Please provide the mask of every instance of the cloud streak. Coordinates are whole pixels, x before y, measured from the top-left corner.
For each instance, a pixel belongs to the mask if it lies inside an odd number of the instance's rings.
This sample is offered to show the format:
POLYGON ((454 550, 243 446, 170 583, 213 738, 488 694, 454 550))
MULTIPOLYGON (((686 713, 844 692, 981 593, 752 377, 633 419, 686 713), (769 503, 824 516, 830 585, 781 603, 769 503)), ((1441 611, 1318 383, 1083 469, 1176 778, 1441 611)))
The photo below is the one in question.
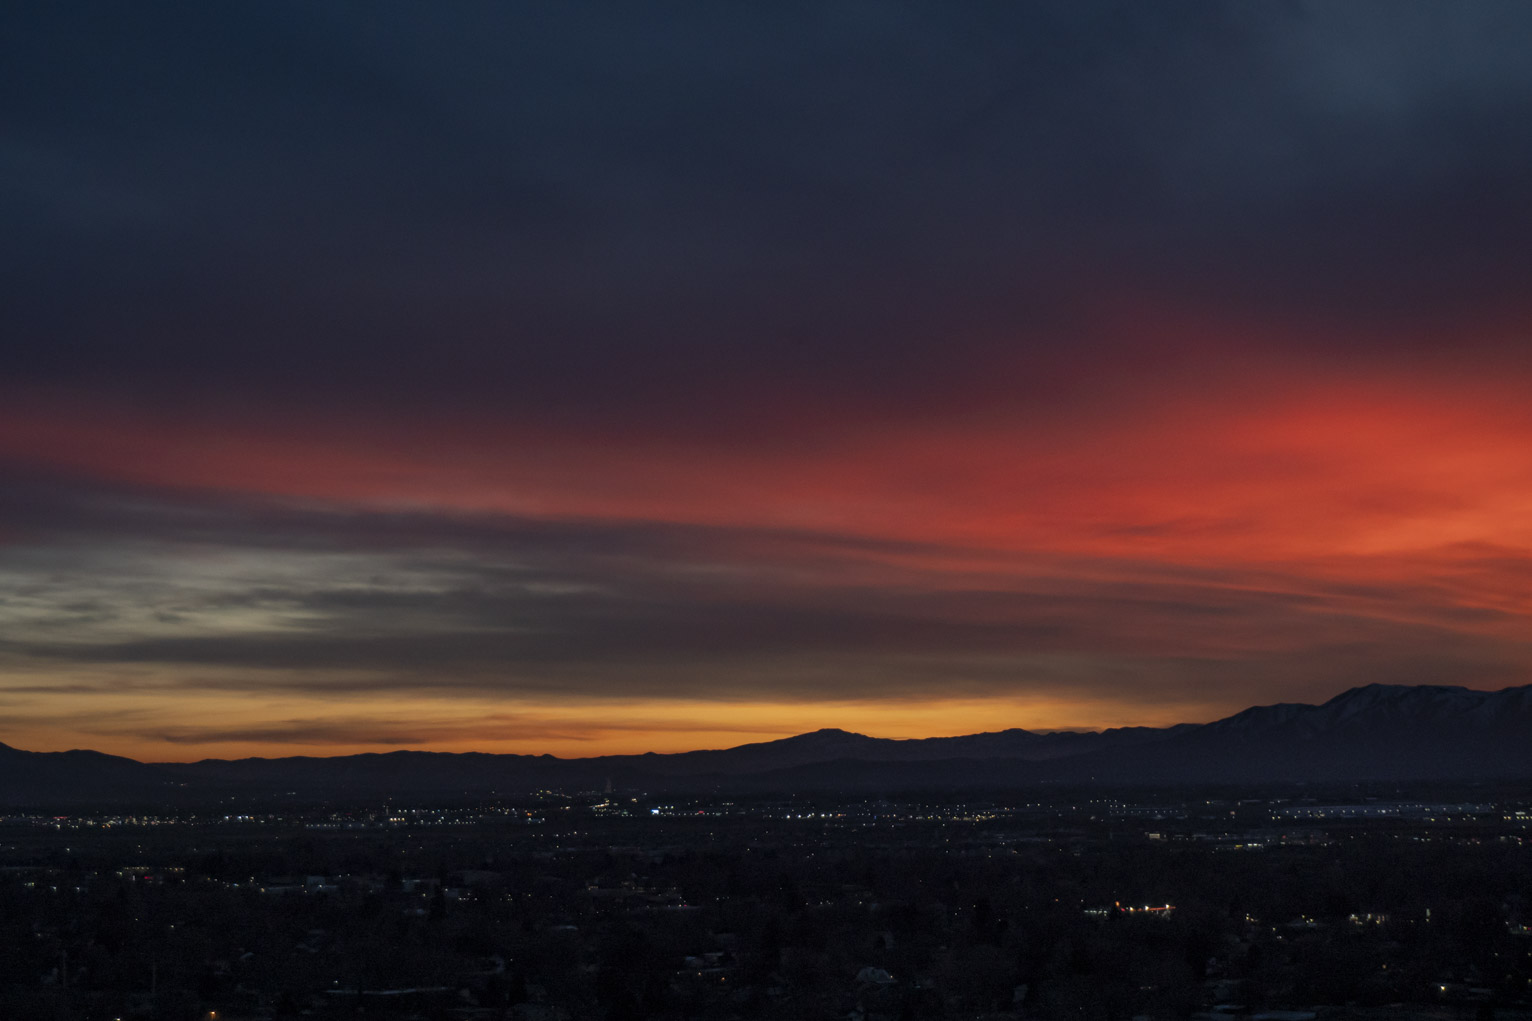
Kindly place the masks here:
MULTIPOLYGON (((617 720, 645 705, 659 742, 819 725, 946 726, 1114 724, 1169 711, 1196 717, 1372 680, 1525 683, 1532 555, 1532 362, 1524 281, 1532 274, 1532 71, 1523 55, 1532 17, 1520 3, 1153 7, 1095 0, 1058 7, 826 4, 761 8, 356 9, 339 2, 113 12, 40 5, 0 13, 0 82, 15 85, 0 146, 0 356, 0 660, 12 729, 55 744, 115 739, 149 754, 343 740, 455 742, 466 714, 617 720), (129 734, 95 730, 105 706, 151 718, 129 734)), ((503 741, 637 742, 640 732, 507 726, 503 741)))
POLYGON ((172 496, 50 485, 9 521, 33 533, 30 543, 0 552, 10 582, 0 651, 15 662, 52 663, 55 670, 130 664, 163 670, 165 685, 248 692, 300 689, 356 697, 422 690, 511 697, 857 700, 931 692, 972 694, 1072 690, 1129 696, 1120 674, 1131 671, 1143 699, 1270 670, 1268 664, 1336 680, 1368 658, 1372 672, 1402 669, 1435 680, 1499 677, 1526 667, 1525 606, 1517 602, 1528 558, 1492 547, 1438 550, 1414 559, 1360 556, 1281 565, 1187 564, 1162 559, 1028 553, 773 530, 623 521, 545 522, 477 515, 296 509, 266 500, 184 497, 182 508, 155 506, 172 496), (190 539, 142 525, 196 517, 202 524, 190 539))

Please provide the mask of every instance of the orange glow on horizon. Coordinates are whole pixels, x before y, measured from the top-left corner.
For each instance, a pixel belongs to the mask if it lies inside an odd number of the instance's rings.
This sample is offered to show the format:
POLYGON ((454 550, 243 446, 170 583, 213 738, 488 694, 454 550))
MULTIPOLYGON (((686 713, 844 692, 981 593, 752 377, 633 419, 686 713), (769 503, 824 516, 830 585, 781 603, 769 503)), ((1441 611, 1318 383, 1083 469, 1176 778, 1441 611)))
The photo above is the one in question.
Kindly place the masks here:
POLYGON ((106 696, 105 703, 131 705, 135 715, 162 716, 175 721, 137 734, 135 728, 61 721, 30 722, 25 711, 8 719, 0 740, 31 751, 61 751, 82 747, 145 761, 180 762, 222 758, 340 755, 406 750, 552 755, 569 758, 718 749, 784 738, 830 727, 882 738, 905 739, 963 735, 1014 728, 1034 730, 1103 729, 1114 726, 1161 726, 1209 720, 1234 710, 1227 707, 1171 704, 1150 715, 1097 700, 1047 698, 808 703, 796 702, 709 703, 669 700, 540 705, 510 710, 501 702, 468 700, 447 705, 427 699, 405 699, 360 707, 363 717, 344 714, 319 699, 294 699, 278 705, 228 696, 181 697, 149 710, 142 696, 121 700, 106 696), (249 740, 229 734, 243 727, 273 730, 271 739, 249 740), (274 733, 292 724, 314 736, 284 741, 274 733), (352 738, 322 737, 325 730, 351 733, 352 738))
MULTIPOLYGON (((419 510, 427 513, 706 526, 729 552, 773 564, 778 543, 800 554, 790 581, 805 591, 851 585, 932 593, 1019 593, 1036 598, 1041 628, 1068 625, 1049 617, 1048 600, 1087 585, 1127 593, 1189 585, 1284 602, 1280 615, 1191 615, 1168 626, 1163 615, 1107 609, 1094 654, 1201 663, 1281 656, 1309 641, 1339 648, 1387 626, 1416 628, 1444 644, 1492 638, 1502 672, 1527 663, 1532 606, 1532 411, 1526 379, 1431 379, 1418 374, 1324 377, 1272 370, 1257 388, 1207 372, 1174 402, 1087 402, 1055 420, 1035 409, 992 407, 932 424, 851 420, 814 438, 736 445, 612 430, 612 436, 536 432, 473 416, 406 423, 322 411, 282 421, 208 414, 160 415, 61 395, 15 394, 0 407, 0 456, 51 470, 188 493, 246 496, 326 510, 419 510)), ((1068 696, 1067 670, 1045 696, 956 698, 938 686, 925 696, 840 702, 660 698, 630 703, 549 699, 512 711, 493 701, 380 693, 327 702, 317 697, 268 706, 237 695, 134 694, 119 705, 165 725, 88 730, 62 710, 69 697, 39 694, 15 706, 0 739, 41 750, 85 746, 153 760, 391 750, 396 747, 589 755, 724 747, 832 726, 883 737, 928 737, 1006 728, 1069 729, 1209 720, 1260 700, 1247 691, 1194 689, 1168 703, 1125 682, 1115 695, 1068 696), (284 739, 280 727, 303 720, 310 736, 284 739), (230 718, 270 732, 241 738, 230 718)), ((966 609, 975 625, 1010 627, 1005 609, 966 609)))

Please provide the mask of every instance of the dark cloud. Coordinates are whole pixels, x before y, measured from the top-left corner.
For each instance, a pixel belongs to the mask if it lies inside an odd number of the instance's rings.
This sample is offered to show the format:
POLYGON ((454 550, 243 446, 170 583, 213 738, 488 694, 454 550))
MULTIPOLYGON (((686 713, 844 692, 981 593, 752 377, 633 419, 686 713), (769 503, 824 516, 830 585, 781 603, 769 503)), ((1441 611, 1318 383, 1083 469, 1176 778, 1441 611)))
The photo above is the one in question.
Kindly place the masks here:
POLYGON ((5 15, 7 110, 4 272, 10 332, 30 338, 3 358, 9 381, 89 386, 164 401, 305 399, 492 406, 532 422, 620 420, 658 430, 781 412, 784 388, 799 413, 949 411, 986 392, 984 367, 1021 358, 1026 378, 1060 381, 1062 353, 1087 345, 1121 354, 1142 341, 1095 325, 1092 313, 1124 287, 1193 302, 1219 302, 1390 326, 1517 302, 1532 214, 1531 74, 1523 57, 1532 19, 1522 4, 980 5, 841 3, 760 7, 577 5, 538 11, 477 5, 264 4, 258 7, 37 5, 5 15))
MULTIPOLYGON (((12 663, 75 671, 110 666, 160 669, 166 684, 202 690, 493 694, 507 697, 760 699, 1010 695, 1066 689, 1116 696, 1265 682, 1322 686, 1358 672, 1441 681, 1509 677, 1532 661, 1515 608, 1462 603, 1446 579, 1402 585, 1100 558, 993 555, 982 574, 950 560, 961 548, 768 530, 684 527, 644 522, 539 522, 513 518, 296 509, 267 501, 184 497, 53 482, 0 507, 0 525, 30 531, 28 546, 0 550, 0 568, 12 579, 0 652, 12 663)), ((1476 563, 1491 579, 1518 567, 1486 549, 1476 563)))
POLYGON ((146 738, 174 745, 240 744, 313 745, 325 747, 368 745, 399 747, 418 747, 446 741, 528 740, 591 741, 607 735, 628 731, 689 733, 699 731, 753 733, 751 728, 720 723, 703 726, 691 722, 659 719, 640 722, 603 718, 492 714, 472 717, 450 716, 408 720, 352 715, 317 720, 305 718, 273 721, 270 725, 238 727, 160 727, 150 724, 94 728, 97 734, 146 738))

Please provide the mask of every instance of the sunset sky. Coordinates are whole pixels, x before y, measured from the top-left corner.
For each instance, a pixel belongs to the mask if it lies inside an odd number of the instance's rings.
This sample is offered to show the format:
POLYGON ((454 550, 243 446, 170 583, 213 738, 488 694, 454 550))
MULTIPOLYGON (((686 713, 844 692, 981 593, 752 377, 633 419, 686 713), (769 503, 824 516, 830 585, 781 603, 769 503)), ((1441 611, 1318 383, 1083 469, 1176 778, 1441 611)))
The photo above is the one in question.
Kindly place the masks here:
POLYGON ((1500 688, 1532 679, 1532 5, 1516 2, 574 3, 261 2, 8 4, 0 15, 0 685, 0 742, 37 751, 87 747, 148 760, 424 749, 594 754, 727 746, 831 726, 888 737, 1206 721, 1261 702, 1318 701, 1370 681, 1500 688))

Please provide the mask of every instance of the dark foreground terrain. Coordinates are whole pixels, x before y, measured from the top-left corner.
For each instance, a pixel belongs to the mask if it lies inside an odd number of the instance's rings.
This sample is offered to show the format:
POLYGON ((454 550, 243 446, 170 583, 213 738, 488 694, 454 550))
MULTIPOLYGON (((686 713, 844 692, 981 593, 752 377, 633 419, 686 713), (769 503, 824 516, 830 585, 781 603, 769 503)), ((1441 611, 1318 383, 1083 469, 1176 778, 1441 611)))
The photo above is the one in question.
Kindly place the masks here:
POLYGON ((1029 792, 1011 797, 676 797, 633 790, 440 805, 384 804, 264 808, 248 803, 160 816, 109 811, 66 815, 10 814, 0 824, 0 1019, 515 1018, 520 1019, 763 1018, 797 1019, 1247 1017, 1532 1018, 1532 789, 1517 786, 1361 786, 1328 789, 1029 792))

